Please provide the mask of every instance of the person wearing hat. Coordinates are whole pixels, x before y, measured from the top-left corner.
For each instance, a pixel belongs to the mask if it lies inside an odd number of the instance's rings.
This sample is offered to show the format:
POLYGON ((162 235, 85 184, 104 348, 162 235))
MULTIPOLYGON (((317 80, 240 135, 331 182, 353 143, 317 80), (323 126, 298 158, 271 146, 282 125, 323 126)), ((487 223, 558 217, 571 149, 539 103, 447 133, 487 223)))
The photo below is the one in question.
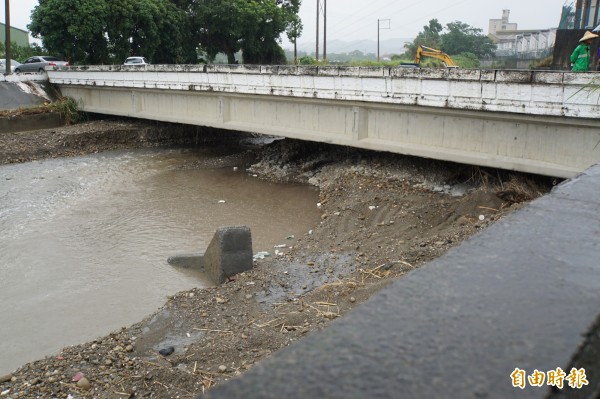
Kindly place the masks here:
POLYGON ((590 51, 590 45, 593 39, 597 38, 599 36, 589 31, 587 31, 584 35, 579 41, 580 44, 574 50, 570 57, 572 67, 572 71, 578 72, 589 71, 590 51))

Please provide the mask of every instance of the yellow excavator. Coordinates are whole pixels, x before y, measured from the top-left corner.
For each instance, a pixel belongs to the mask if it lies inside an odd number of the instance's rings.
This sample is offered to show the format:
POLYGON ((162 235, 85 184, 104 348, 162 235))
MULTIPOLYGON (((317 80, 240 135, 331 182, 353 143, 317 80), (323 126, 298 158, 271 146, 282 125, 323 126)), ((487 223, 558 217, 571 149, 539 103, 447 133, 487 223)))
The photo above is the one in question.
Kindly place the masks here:
POLYGON ((430 57, 438 59, 444 62, 447 67, 452 68, 456 68, 458 67, 449 55, 441 51, 421 45, 417 47, 415 58, 415 64, 420 65, 422 57, 430 57))

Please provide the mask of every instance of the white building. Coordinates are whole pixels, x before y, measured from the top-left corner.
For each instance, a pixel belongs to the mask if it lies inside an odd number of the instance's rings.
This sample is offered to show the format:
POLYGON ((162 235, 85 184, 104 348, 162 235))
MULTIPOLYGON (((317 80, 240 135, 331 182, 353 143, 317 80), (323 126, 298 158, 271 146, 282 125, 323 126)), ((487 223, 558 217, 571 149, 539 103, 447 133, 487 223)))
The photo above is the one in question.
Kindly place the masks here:
POLYGON ((502 11, 502 19, 489 19, 489 31, 488 35, 495 35, 499 32, 504 31, 515 31, 518 29, 516 23, 510 23, 509 20, 510 10, 506 9, 502 11))
POLYGON ((488 36, 497 46, 496 56, 507 57, 528 58, 533 59, 542 58, 550 54, 554 46, 556 36, 557 28, 552 28, 540 30, 518 30, 516 23, 509 23, 510 10, 503 10, 502 19, 490 19, 488 36))

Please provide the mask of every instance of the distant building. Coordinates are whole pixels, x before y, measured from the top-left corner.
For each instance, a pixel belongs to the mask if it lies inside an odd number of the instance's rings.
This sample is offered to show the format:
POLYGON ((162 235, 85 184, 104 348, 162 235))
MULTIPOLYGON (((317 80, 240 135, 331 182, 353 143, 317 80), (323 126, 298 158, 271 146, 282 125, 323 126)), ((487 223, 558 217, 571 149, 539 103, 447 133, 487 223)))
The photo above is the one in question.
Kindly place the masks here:
MULTIPOLYGON (((16 42, 20 46, 30 46, 29 39, 29 32, 21 29, 17 28, 11 26, 10 31, 10 36, 11 42, 16 42)), ((0 42, 5 44, 6 40, 6 26, 4 23, 0 23, 0 42)))
POLYGON ((517 23, 513 23, 509 22, 510 10, 502 10, 502 19, 490 19, 488 36, 497 45, 496 56, 501 57, 513 57, 525 59, 539 59, 548 56, 552 51, 556 38, 557 28, 553 28, 538 30, 518 30, 517 23))
POLYGON ((502 12, 502 19, 489 19, 489 35, 495 35, 499 32, 504 31, 515 31, 518 29, 516 23, 510 23, 509 20, 510 10, 504 9, 502 12))

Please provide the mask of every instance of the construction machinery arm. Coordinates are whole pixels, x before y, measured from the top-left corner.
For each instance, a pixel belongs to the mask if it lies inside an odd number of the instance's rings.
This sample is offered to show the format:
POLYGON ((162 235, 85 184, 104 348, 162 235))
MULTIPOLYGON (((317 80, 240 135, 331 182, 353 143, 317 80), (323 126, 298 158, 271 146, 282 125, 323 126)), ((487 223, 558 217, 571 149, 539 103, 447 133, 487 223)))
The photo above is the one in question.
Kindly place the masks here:
POLYGON ((449 55, 439 50, 420 45, 416 49, 415 63, 420 66, 421 58, 425 56, 435 58, 440 60, 444 62, 447 67, 457 67, 456 63, 451 59, 449 55))

